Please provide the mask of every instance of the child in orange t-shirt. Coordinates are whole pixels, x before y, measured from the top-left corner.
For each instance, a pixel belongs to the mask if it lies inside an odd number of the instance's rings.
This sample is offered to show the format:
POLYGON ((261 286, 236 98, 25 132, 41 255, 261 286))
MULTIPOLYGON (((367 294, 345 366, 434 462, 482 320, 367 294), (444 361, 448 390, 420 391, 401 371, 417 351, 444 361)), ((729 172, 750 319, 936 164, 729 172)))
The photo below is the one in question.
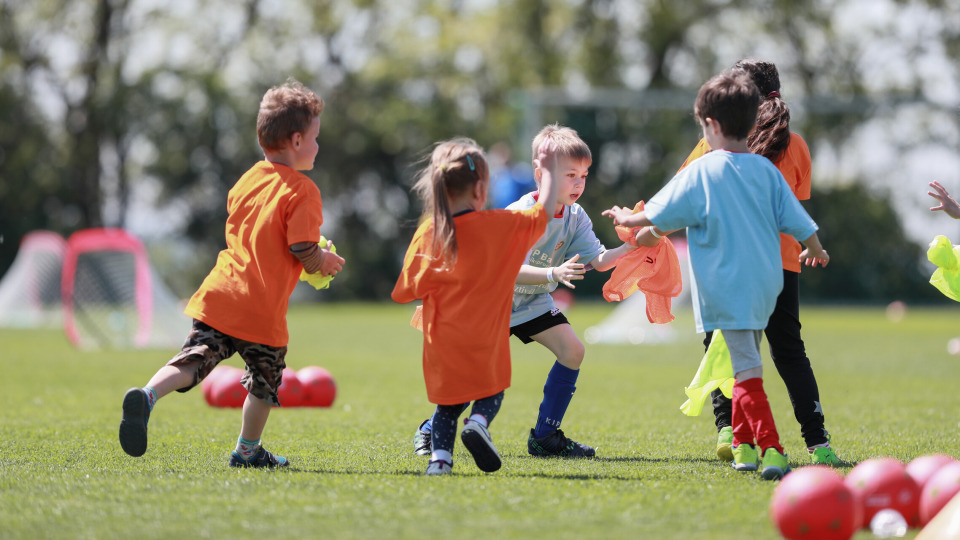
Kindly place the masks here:
POLYGON ((260 439, 272 406, 280 406, 278 395, 287 350, 288 336, 286 317, 289 299, 302 271, 336 276, 345 261, 333 252, 319 248, 322 202, 318 187, 300 171, 312 169, 319 149, 317 140, 324 100, 300 83, 291 79, 284 85, 267 90, 261 102, 257 120, 257 135, 266 158, 247 171, 227 194, 226 249, 220 252, 215 266, 188 303, 185 312, 195 320, 181 352, 159 369, 144 388, 131 388, 124 396, 119 434, 120 445, 129 456, 142 456, 147 448, 147 421, 157 400, 173 391, 186 392, 201 382, 218 363, 238 352, 247 366, 241 382, 248 392, 243 407, 240 436, 228 464, 233 467, 285 467, 289 461, 262 448, 260 439))
MULTIPOLYGON (((842 464, 830 444, 816 379, 802 339, 799 315, 799 281, 801 244, 791 236, 780 232, 783 273, 783 287, 764 332, 768 342, 772 360, 785 384, 811 460, 815 464, 835 466, 842 464)), ((743 59, 734 64, 733 71, 748 74, 760 91, 761 101, 755 126, 747 140, 750 151, 768 158, 783 175, 789 187, 798 200, 809 200, 811 191, 811 158, 807 144, 800 135, 791 132, 789 107, 780 95, 781 85, 778 70, 773 63, 752 59, 743 59)), ((726 461, 733 461, 732 401, 716 389, 711 395, 718 435, 717 456, 726 461)), ((680 169, 711 150, 705 139, 701 139, 680 169)), ((713 333, 707 331, 703 345, 708 348, 713 333)))
POLYGON ((406 254, 400 275, 391 296, 396 302, 405 303, 419 299, 423 300, 423 371, 429 401, 437 405, 431 438, 432 452, 426 475, 451 474, 456 422, 472 401, 471 415, 465 420, 460 438, 480 469, 488 473, 500 469, 501 460, 487 429, 501 407, 504 390, 510 386, 511 376, 509 320, 515 279, 531 247, 544 232, 549 216, 546 208, 553 208, 558 198, 554 184, 558 162, 555 146, 549 139, 541 146, 538 160, 544 166, 540 203, 525 211, 484 210, 489 184, 488 166, 482 150, 470 139, 456 139, 438 144, 414 189, 425 203, 425 219, 415 233, 406 254))

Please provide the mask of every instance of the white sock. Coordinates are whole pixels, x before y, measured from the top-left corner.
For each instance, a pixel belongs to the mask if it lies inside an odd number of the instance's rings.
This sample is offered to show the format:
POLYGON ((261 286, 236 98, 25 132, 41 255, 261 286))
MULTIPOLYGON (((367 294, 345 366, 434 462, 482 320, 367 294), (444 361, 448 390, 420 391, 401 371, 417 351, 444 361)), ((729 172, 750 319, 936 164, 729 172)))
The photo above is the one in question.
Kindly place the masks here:
POLYGON ((250 461, 259 450, 260 446, 260 438, 256 441, 249 441, 239 436, 235 451, 246 461, 250 461))
POLYGON ((486 418, 482 415, 478 414, 474 414, 469 417, 469 420, 472 420, 480 424, 484 427, 488 427, 488 423, 486 418))
POLYGON ((441 450, 434 450, 431 455, 431 461, 442 460, 452 465, 452 456, 451 452, 445 450, 439 449, 441 450))

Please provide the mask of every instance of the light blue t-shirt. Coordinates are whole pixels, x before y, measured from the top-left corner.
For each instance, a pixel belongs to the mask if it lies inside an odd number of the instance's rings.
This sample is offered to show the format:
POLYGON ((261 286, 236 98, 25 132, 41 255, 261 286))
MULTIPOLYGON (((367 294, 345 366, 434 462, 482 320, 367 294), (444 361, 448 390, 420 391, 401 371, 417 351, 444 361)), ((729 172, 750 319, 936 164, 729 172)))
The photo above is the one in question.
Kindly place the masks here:
MULTIPOLYGON (((526 264, 537 267, 546 268, 558 266, 576 254, 580 255, 578 262, 586 265, 606 249, 594 233, 591 220, 579 204, 564 206, 562 217, 554 217, 549 220, 544 234, 531 249, 526 264)), ((529 321, 554 309, 555 305, 550 293, 558 287, 557 283, 536 285, 515 285, 510 325, 512 327, 529 321)), ((510 210, 526 210, 537 204, 533 193, 529 193, 507 207, 510 210)))
POLYGON ((794 196, 779 170, 764 156, 715 150, 692 162, 645 204, 645 215, 657 228, 668 231, 686 227, 692 281, 691 286, 697 331, 702 332, 719 329, 754 330, 765 328, 783 284, 779 231, 803 241, 817 231, 817 226, 794 196))

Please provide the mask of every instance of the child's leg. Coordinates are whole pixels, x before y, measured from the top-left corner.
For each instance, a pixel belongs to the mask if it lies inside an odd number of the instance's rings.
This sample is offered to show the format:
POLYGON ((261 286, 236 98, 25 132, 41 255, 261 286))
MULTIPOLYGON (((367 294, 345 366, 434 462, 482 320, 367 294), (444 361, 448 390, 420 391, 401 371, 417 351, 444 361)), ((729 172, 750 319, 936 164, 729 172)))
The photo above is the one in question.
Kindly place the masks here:
POLYGON ((809 360, 805 352, 805 347, 801 335, 801 324, 799 318, 799 274, 784 270, 784 287, 777 300, 776 307, 769 320, 765 333, 768 341, 773 362, 785 384, 793 407, 795 416, 801 427, 801 433, 808 448, 828 442, 817 382, 809 360))
POLYGON ((457 428, 457 421, 468 406, 470 402, 456 405, 438 405, 434 414, 431 435, 431 442, 432 448, 431 461, 442 460, 452 464, 452 456, 457 428))
POLYGON ((760 332, 751 330, 723 330, 724 336, 729 349, 736 381, 733 394, 733 424, 734 446, 744 443, 753 444, 755 440, 757 445, 762 451, 774 447, 779 453, 783 452, 768 400, 763 389, 762 376, 762 365, 759 348, 760 332))
POLYGON ((489 427, 489 425, 497 415, 502 405, 504 392, 501 392, 496 395, 474 401, 469 420, 473 420, 479 423, 485 427, 489 427))
POLYGON ((502 391, 495 395, 475 401, 470 417, 465 421, 465 425, 461 434, 461 438, 467 450, 471 453, 478 468, 485 472, 493 472, 501 468, 501 459, 493 443, 487 427, 497 414, 502 404, 504 394, 502 391))
POLYGON ((534 433, 535 438, 547 436, 560 428, 562 420, 574 394, 580 366, 584 356, 584 348, 569 324, 565 322, 532 336, 534 340, 548 348, 557 358, 548 375, 543 391, 543 397, 534 433))
POLYGON ((278 396, 278 390, 282 380, 282 372, 285 367, 286 347, 274 347, 236 339, 232 339, 238 352, 246 363, 246 369, 240 383, 249 391, 243 405, 241 430, 236 447, 230 457, 230 465, 234 467, 267 467, 288 466, 289 462, 286 458, 274 455, 261 446, 261 437, 272 407, 281 405, 278 396))

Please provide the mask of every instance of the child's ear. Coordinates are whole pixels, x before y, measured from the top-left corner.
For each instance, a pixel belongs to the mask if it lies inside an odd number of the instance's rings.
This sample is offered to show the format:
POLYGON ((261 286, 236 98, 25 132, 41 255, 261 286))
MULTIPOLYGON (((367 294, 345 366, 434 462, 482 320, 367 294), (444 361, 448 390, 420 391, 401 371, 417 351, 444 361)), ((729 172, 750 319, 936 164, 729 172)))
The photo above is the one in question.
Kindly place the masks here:
POLYGON ((294 132, 290 138, 291 148, 297 150, 299 149, 302 142, 303 136, 301 132, 294 132))

